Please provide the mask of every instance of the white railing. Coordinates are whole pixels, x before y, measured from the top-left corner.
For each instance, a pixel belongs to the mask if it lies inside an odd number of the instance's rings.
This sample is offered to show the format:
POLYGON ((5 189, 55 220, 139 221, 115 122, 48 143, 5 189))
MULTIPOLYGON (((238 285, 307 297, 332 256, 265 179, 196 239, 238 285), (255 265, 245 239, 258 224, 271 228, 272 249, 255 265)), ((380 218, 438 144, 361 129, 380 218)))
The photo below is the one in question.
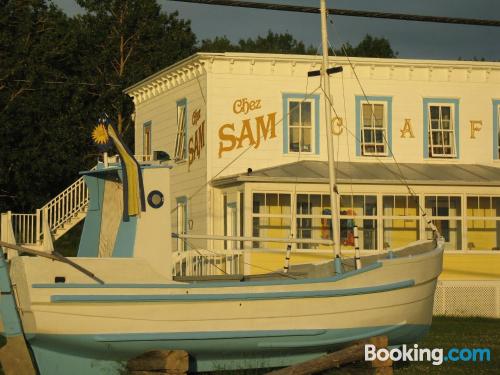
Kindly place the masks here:
POLYGON ((37 221, 37 214, 18 214, 9 212, 6 214, 10 215, 14 237, 17 243, 24 244, 37 244, 37 228, 40 228, 37 221))
POLYGON ((173 274, 176 276, 205 276, 229 274, 230 275, 243 274, 243 250, 210 251, 201 249, 199 250, 190 250, 173 253, 173 274))
MULTIPOLYGON (((85 209, 88 204, 88 191, 82 176, 71 185, 41 208, 42 215, 46 215, 50 230, 54 232, 77 214, 85 209)), ((41 229, 37 234, 41 235, 41 229)))
POLYGON ((41 208, 36 210, 36 214, 28 214, 10 213, 14 235, 18 244, 33 245, 40 245, 43 235, 43 230, 42 221, 44 217, 46 218, 50 229, 53 234, 56 231, 79 213, 84 211, 88 205, 88 192, 82 176, 71 185, 41 208))
POLYGON ((139 162, 148 162, 153 161, 153 155, 134 155, 135 159, 139 162))
MULTIPOLYGON (((33 214, 29 214, 9 213, 12 220, 12 225, 17 243, 28 245, 40 245, 42 240, 43 235, 42 220, 46 216, 51 233, 54 233, 78 214, 85 211, 88 205, 88 192, 82 176, 58 195, 33 214)), ((134 155, 139 162, 148 162, 153 160, 153 155, 134 155)), ((119 162, 118 156, 113 156, 108 158, 110 162, 119 162)))

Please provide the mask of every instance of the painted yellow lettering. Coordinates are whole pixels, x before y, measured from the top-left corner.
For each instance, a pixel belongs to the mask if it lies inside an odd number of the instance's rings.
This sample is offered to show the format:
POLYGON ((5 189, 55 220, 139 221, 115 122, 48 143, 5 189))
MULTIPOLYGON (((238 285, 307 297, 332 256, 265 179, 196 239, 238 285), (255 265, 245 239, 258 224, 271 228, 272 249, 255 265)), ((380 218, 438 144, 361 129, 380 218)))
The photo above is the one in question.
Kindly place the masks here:
POLYGON ((189 152, 188 165, 188 169, 194 160, 195 156, 195 150, 193 147, 193 138, 190 138, 189 141, 189 152))
POLYGON ((241 148, 242 146, 243 140, 248 139, 249 141, 249 145, 253 145, 255 144, 255 140, 253 136, 253 133, 251 128, 250 119, 245 119, 244 121, 243 119, 243 124, 238 142, 237 148, 241 148))
POLYGON ((218 132, 220 141, 219 144, 219 159, 224 151, 225 152, 233 150, 236 144, 237 138, 232 134, 228 134, 224 132, 226 128, 227 129, 234 131, 234 124, 232 123, 228 123, 230 124, 225 124, 220 127, 218 132), (224 145, 225 141, 229 142, 229 145, 224 145))
POLYGON ((472 120, 470 121, 471 133, 470 138, 473 139, 475 139, 475 133, 480 131, 482 128, 482 120, 472 120))
POLYGON ((275 131, 276 121, 275 123, 276 112, 267 114, 267 123, 264 122, 264 116, 258 116, 255 118, 256 122, 257 134, 257 141, 254 147, 258 148, 260 144, 260 140, 261 136, 266 141, 269 133, 269 139, 276 137, 276 129, 275 131))
POLYGON ((405 119, 405 122, 403 128, 400 130, 401 134, 401 138, 407 138, 407 135, 409 135, 408 138, 415 138, 414 135, 412 128, 411 121, 411 119, 405 119))
POLYGON ((339 117, 336 117, 332 119, 332 132, 334 135, 338 135, 342 134, 343 130, 343 118, 339 117))

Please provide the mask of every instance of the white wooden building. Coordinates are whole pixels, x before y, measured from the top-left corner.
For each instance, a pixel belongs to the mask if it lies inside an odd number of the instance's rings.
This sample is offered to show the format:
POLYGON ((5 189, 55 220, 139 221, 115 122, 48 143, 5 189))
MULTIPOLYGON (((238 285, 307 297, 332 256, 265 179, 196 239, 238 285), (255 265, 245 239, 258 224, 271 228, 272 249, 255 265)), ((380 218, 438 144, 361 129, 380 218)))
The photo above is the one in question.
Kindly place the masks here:
MULTIPOLYGON (((331 66, 341 66, 344 72, 330 75, 334 110, 333 131, 340 195, 342 249, 348 255, 352 248, 352 226, 357 223, 361 231, 361 244, 364 251, 383 251, 429 235, 419 212, 419 206, 434 220, 447 241, 444 279, 500 279, 500 63, 362 58, 331 58, 331 66), (410 194, 404 182, 409 184, 414 195, 410 194)), ((318 56, 227 53, 198 53, 126 89, 135 102, 135 154, 151 155, 153 151, 166 150, 173 160, 171 197, 173 232, 199 234, 308 238, 318 240, 331 238, 328 189, 325 109, 319 76, 308 77, 308 72, 320 69, 322 59, 318 56)), ((192 248, 247 248, 247 264, 259 265, 249 270, 255 272, 282 267, 284 244, 257 242, 178 240, 174 244, 179 252, 192 248)), ((332 251, 321 245, 295 245, 292 261, 297 262, 329 257, 332 251)))

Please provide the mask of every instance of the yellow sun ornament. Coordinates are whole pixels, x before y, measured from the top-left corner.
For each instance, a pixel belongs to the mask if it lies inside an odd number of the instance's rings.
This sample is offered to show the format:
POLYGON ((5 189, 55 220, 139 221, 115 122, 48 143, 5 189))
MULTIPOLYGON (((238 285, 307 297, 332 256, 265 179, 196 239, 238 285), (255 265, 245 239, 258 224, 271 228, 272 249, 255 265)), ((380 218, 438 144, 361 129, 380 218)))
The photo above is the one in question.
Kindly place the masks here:
POLYGON ((109 136, 106 127, 103 123, 99 123, 94 129, 92 133, 92 138, 95 143, 99 145, 103 145, 109 142, 109 136))

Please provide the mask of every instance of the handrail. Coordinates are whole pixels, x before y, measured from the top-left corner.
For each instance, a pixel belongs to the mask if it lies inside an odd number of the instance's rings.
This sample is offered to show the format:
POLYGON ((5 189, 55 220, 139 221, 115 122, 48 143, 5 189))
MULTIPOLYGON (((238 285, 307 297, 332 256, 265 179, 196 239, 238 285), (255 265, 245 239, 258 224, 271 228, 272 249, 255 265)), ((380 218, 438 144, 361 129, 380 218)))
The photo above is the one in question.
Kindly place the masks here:
MULTIPOLYGON (((42 220, 46 218, 51 232, 54 233, 70 220, 80 213, 85 211, 89 201, 88 191, 82 176, 55 197, 44 205, 33 214, 17 213, 11 213, 12 224, 17 243, 29 245, 41 245, 43 236, 42 220)), ((153 155, 135 155, 136 159, 142 162, 147 162, 152 161, 153 155)))

